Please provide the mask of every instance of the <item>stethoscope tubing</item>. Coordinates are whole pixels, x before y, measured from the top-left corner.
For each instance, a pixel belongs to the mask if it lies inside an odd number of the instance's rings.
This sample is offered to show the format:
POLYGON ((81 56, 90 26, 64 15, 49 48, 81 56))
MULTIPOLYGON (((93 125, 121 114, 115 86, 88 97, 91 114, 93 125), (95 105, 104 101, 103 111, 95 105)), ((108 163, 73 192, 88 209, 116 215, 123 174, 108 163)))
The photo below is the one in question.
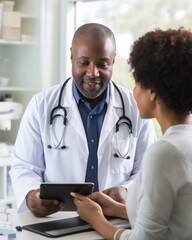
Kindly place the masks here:
MULTIPOLYGON (((50 145, 46 146, 50 149, 65 149, 66 147, 66 145, 62 144, 62 142, 64 134, 64 130, 66 126, 67 120, 67 112, 66 110, 61 104, 62 97, 64 89, 66 86, 66 85, 71 78, 70 76, 63 84, 60 90, 59 95, 58 104, 51 110, 50 115, 50 126, 52 133, 52 145, 50 145), (63 119, 63 129, 62 133, 61 138, 57 143, 55 143, 54 138, 56 139, 55 134, 53 128, 53 124, 54 120, 58 117, 62 117, 63 119), (61 110, 63 111, 63 115, 61 114, 54 114, 57 110, 61 110)), ((121 102, 122 106, 122 113, 123 111, 122 117, 121 115, 116 123, 115 133, 116 132, 117 133, 121 124, 126 124, 128 128, 129 132, 130 141, 131 141, 133 132, 132 129, 132 123, 130 119, 125 114, 125 106, 124 102, 123 97, 117 85, 113 82, 112 82, 120 97, 121 102)), ((115 153, 114 156, 114 157, 128 159, 130 159, 130 156, 128 156, 130 149, 131 144, 129 144, 128 149, 128 151, 123 156, 120 152, 118 148, 117 151, 119 153, 115 153)), ((117 138, 116 141, 116 145, 118 146, 117 142, 117 138)))

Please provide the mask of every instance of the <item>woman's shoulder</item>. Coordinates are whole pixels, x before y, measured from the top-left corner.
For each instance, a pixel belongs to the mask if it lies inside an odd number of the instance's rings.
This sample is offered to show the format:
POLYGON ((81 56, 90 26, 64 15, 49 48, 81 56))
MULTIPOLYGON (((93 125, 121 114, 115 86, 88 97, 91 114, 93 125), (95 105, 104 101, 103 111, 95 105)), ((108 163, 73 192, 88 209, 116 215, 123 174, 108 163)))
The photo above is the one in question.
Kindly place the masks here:
POLYGON ((144 155, 143 163, 143 167, 145 174, 151 174, 156 178, 161 178, 166 176, 168 178, 174 178, 178 176, 178 174, 181 175, 185 175, 186 173, 186 169, 187 163, 186 158, 183 154, 179 147, 170 142, 165 139, 163 139, 156 142, 150 147, 149 148, 144 155))

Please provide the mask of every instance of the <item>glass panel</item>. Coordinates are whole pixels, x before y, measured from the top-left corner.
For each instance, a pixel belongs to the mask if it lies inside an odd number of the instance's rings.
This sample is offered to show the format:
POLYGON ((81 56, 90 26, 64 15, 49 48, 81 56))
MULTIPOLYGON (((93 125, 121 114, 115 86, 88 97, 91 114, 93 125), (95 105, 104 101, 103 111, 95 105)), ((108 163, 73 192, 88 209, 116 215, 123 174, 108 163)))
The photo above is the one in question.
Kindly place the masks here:
MULTIPOLYGON (((84 2, 80 1, 76 3, 77 11, 77 27, 88 22, 95 22, 104 24, 113 30, 116 38, 117 46, 117 54, 113 72, 113 81, 131 89, 133 88, 134 82, 131 75, 127 61, 133 41, 146 32, 156 28, 160 28, 164 29, 168 28, 191 27, 192 11, 192 0, 179 0, 175 1, 159 0, 105 0, 101 1, 97 0, 98 1, 89 1, 84 2)), ((158 124, 155 119, 154 121, 158 136, 161 136, 161 132, 158 124)))
POLYGON ((77 11, 77 27, 88 22, 95 22, 104 24, 111 28, 115 34, 117 43, 117 53, 116 62, 114 68, 113 81, 132 89, 133 82, 129 73, 129 69, 127 63, 131 45, 136 38, 148 31, 158 27, 163 28, 167 28, 172 27, 177 28, 182 26, 189 27, 191 26, 192 12, 192 0, 186 0, 170 1, 162 0, 105 0, 101 1, 97 0, 98 1, 86 1, 84 2, 80 1, 76 3, 77 11))

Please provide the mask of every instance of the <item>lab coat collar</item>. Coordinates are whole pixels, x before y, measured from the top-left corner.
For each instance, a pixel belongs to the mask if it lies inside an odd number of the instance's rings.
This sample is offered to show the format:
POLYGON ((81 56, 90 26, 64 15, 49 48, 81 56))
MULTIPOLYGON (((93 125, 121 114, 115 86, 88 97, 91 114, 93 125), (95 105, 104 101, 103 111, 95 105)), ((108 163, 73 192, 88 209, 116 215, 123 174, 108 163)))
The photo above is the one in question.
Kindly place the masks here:
MULTIPOLYGON (((73 80, 72 87, 73 95, 77 103, 78 104, 79 104, 81 99, 82 99, 78 90, 73 80)), ((108 84, 106 91, 106 93, 103 100, 108 105, 110 97, 110 88, 108 84)))
MULTIPOLYGON (((74 98, 72 89, 73 81, 75 81, 71 78, 68 82, 63 92, 62 99, 62 101, 61 102, 64 107, 68 108, 72 107, 73 102, 74 98)), ((118 108, 122 109, 122 104, 119 96, 113 85, 112 81, 110 81, 110 96, 109 100, 107 99, 106 98, 107 102, 108 103, 112 102, 111 103, 114 108, 118 108)))

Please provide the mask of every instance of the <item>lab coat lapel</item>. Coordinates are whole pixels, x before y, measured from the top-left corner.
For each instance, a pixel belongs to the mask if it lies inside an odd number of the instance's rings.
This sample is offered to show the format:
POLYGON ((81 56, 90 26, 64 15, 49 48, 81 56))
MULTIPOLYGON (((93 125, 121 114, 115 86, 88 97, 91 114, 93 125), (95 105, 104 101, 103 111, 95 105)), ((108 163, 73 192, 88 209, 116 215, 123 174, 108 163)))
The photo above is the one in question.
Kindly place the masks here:
POLYGON ((119 111, 122 111, 122 107, 121 103, 120 98, 112 83, 110 83, 111 90, 110 95, 111 93, 110 100, 107 110, 106 115, 104 120, 103 125, 101 132, 99 146, 99 150, 103 151, 102 150, 102 148, 106 146, 105 141, 106 143, 106 139, 113 130, 114 132, 114 129, 115 125, 119 118, 119 117, 117 113, 117 109, 119 109, 119 111))
POLYGON ((73 127, 78 133, 81 137, 83 141, 87 143, 86 136, 84 128, 81 117, 79 111, 78 107, 75 101, 75 99, 72 100, 72 105, 68 112, 67 117, 68 120, 73 127))
POLYGON ((63 94, 63 104, 67 111, 67 121, 69 121, 69 122, 81 137, 83 142, 87 144, 85 131, 84 128, 81 118, 78 108, 78 107, 73 96, 72 89, 72 87, 73 79, 70 79, 65 88, 63 94))

